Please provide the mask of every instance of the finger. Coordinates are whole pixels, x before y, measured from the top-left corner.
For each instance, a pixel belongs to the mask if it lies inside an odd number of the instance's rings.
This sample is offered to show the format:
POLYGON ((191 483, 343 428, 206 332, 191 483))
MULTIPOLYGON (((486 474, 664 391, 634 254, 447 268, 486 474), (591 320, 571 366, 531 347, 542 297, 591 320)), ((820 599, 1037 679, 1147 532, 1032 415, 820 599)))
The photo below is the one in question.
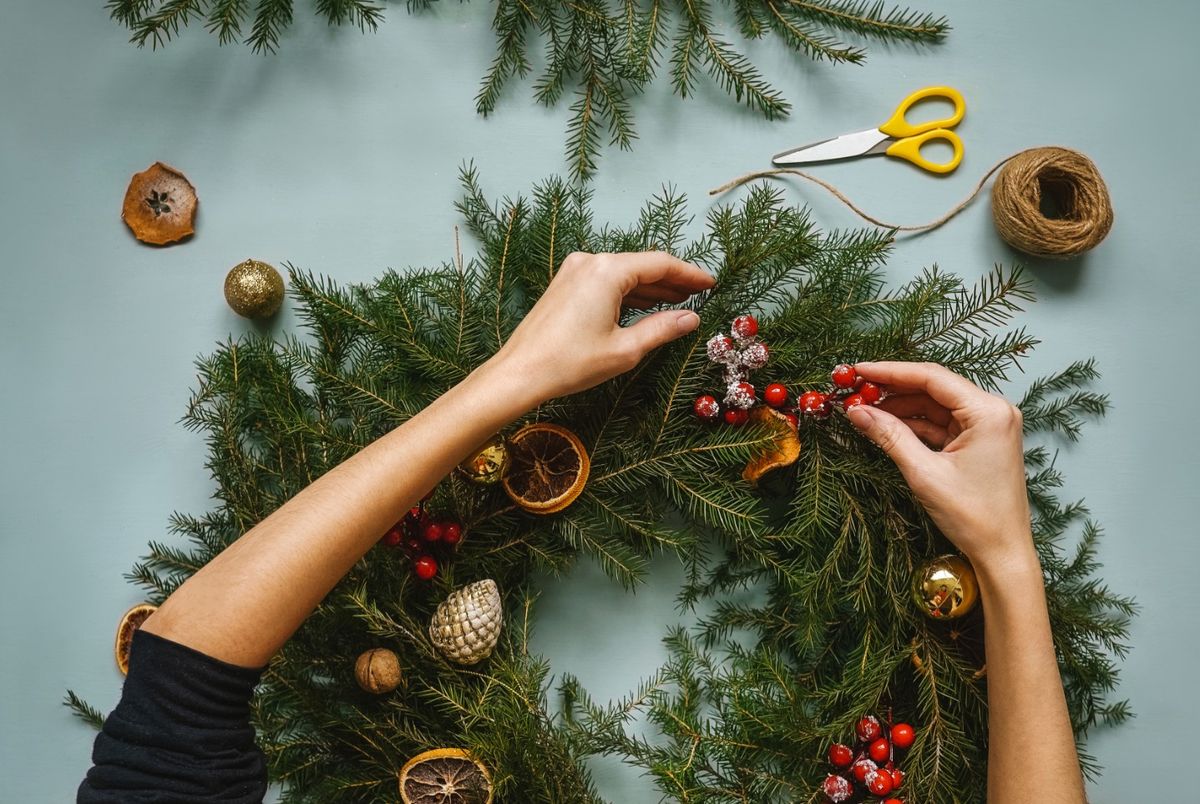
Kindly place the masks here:
POLYGON ((951 440, 947 428, 924 418, 902 418, 901 421, 921 440, 933 448, 940 450, 951 440))
POLYGON ((951 412, 923 392, 915 392, 901 395, 890 395, 879 403, 879 407, 902 419, 921 417, 944 427, 950 423, 952 417, 951 412))
POLYGON ((694 265, 665 252, 653 251, 651 252, 635 252, 609 255, 611 263, 622 276, 622 290, 627 293, 640 285, 665 284, 692 293, 712 287, 715 281, 709 273, 694 265))
POLYGON ((930 452, 913 431, 899 419, 889 413, 867 405, 858 405, 847 409, 846 414, 852 424, 886 452, 906 476, 928 458, 930 452))
POLYGON ((662 303, 677 304, 687 300, 692 294, 687 291, 659 285, 643 285, 637 287, 627 295, 624 303, 628 306, 628 301, 631 297, 644 301, 649 301, 653 303, 662 303))
POLYGON ((986 393, 968 380, 935 363, 895 362, 865 362, 855 364, 855 369, 864 379, 899 390, 908 389, 923 390, 938 403, 951 410, 961 409, 986 393))
POLYGON ((701 321, 695 312, 687 310, 664 310, 647 315, 622 330, 622 336, 639 358, 651 350, 667 343, 695 330, 701 321))

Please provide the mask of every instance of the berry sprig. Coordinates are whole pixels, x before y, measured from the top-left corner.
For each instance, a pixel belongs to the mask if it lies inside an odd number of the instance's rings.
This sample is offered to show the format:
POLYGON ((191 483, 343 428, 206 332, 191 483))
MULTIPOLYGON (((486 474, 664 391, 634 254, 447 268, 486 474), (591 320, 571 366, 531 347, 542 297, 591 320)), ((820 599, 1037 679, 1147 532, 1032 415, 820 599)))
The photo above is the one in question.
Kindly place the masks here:
POLYGON ((838 804, 867 794, 886 799, 883 804, 903 804, 902 799, 890 797, 902 787, 906 774, 895 765, 896 752, 907 750, 915 741, 915 729, 905 722, 886 726, 874 715, 866 715, 856 723, 857 741, 854 746, 838 743, 830 747, 828 757, 836 772, 828 774, 821 787, 828 801, 838 804))
POLYGON ((435 518, 426 509, 425 504, 427 497, 414 507, 381 538, 380 543, 392 547, 402 548, 412 562, 414 574, 421 580, 430 580, 436 576, 439 570, 438 555, 446 560, 463 540, 464 530, 462 523, 450 518, 435 518))
POLYGON ((839 364, 831 372, 831 389, 827 391, 809 390, 799 396, 797 407, 803 415, 821 419, 827 418, 836 407, 845 410, 860 405, 876 405, 885 397, 884 389, 880 385, 864 380, 851 364, 839 364))

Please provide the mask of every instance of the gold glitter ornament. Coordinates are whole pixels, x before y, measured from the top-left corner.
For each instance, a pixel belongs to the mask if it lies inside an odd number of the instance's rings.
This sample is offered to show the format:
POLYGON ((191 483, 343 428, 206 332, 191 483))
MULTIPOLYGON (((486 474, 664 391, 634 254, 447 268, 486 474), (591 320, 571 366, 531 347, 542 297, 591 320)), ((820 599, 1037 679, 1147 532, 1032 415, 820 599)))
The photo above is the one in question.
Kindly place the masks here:
POLYGON ((355 664, 355 675, 357 683, 364 691, 374 694, 386 694, 396 689, 403 682, 399 659, 393 651, 385 648, 374 648, 361 653, 355 664))
POLYGON ((269 264, 257 260, 249 259, 237 265, 227 274, 224 285, 224 294, 229 305, 236 313, 247 318, 260 319, 268 318, 276 313, 281 306, 284 296, 284 282, 278 271, 269 264))
POLYGON ((973 568, 964 558, 953 554, 936 557, 917 569, 913 576, 912 591, 914 602, 927 617, 940 620, 960 618, 971 611, 978 601, 978 583, 973 568))
POLYGON ((500 481, 508 464, 508 451, 504 438, 496 435, 477 450, 459 465, 460 472, 468 478, 471 482, 482 485, 493 485, 500 481))
POLYGON ((502 604, 497 585, 489 578, 458 589, 439 605, 431 621, 429 632, 433 644, 446 659, 464 665, 473 665, 490 656, 497 643, 502 624, 502 604))

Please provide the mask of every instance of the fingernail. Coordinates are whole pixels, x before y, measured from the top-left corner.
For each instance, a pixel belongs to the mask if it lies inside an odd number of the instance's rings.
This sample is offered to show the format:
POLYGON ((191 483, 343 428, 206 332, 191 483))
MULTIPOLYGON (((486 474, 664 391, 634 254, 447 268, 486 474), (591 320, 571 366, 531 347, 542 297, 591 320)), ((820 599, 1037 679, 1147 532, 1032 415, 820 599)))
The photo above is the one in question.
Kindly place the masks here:
POLYGON ((676 326, 681 333, 685 333, 693 331, 698 327, 700 320, 698 315, 693 311, 682 311, 676 319, 676 326))
POLYGON ((856 405, 846 410, 846 415, 853 425, 860 429, 865 429, 869 427, 872 421, 872 415, 869 411, 867 406, 863 405, 856 405))

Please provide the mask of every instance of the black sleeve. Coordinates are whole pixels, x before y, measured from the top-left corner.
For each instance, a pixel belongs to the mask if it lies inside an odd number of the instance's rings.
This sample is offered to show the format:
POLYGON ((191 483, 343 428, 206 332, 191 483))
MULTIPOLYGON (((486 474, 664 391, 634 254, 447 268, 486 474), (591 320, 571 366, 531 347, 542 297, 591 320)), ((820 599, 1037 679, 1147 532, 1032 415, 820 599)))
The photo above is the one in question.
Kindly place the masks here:
POLYGON ((164 638, 139 630, 133 634, 128 672, 120 702, 107 719, 93 747, 93 765, 79 789, 76 801, 82 804, 145 802, 233 802, 247 804, 262 802, 267 788, 265 758, 254 742, 255 733, 249 721, 249 702, 263 670, 236 667, 164 638))

